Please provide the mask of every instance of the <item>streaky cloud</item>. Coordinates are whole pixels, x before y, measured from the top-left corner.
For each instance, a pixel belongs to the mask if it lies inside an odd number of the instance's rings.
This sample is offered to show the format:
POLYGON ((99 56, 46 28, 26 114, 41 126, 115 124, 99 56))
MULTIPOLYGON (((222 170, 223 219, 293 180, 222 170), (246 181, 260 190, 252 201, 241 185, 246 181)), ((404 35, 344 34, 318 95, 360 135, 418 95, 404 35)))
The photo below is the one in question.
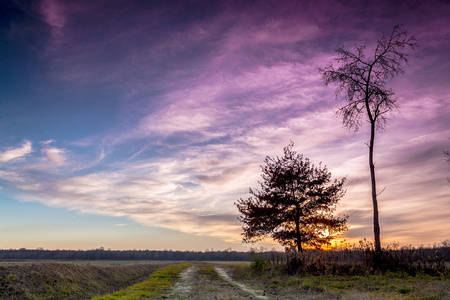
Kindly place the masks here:
POLYGON ((8 161, 20 159, 32 153, 33 151, 32 146, 32 142, 27 140, 25 140, 22 145, 21 147, 16 148, 12 148, 8 150, 1 152, 0 153, 0 162, 8 162, 8 161))
POLYGON ((66 164, 66 156, 67 150, 62 148, 59 148, 48 146, 51 143, 56 142, 53 140, 43 141, 42 144, 41 153, 44 154, 45 158, 52 163, 58 166, 61 166, 66 164))

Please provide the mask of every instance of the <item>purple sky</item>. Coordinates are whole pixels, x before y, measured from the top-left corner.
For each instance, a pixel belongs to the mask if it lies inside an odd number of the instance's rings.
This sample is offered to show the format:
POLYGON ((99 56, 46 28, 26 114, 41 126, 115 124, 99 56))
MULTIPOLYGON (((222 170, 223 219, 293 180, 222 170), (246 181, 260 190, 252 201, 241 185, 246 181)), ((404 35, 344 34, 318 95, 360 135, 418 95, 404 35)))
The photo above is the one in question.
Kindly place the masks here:
MULTIPOLYGON (((450 148, 450 4, 446 1, 76 1, 16 1, 0 3, 0 115, 0 204, 0 248, 56 248, 89 249, 99 247, 118 249, 160 249, 203 250, 207 248, 244 250, 252 246, 240 243, 241 224, 237 221, 238 212, 233 203, 239 198, 249 196, 248 187, 258 187, 260 167, 266 155, 277 156, 292 139, 295 150, 310 158, 312 162, 325 164, 335 178, 348 177, 346 196, 341 200, 337 213, 349 215, 350 230, 342 237, 350 241, 373 237, 367 142, 369 138, 368 125, 355 133, 344 128, 334 112, 344 103, 334 98, 335 86, 325 87, 317 70, 335 59, 335 49, 342 46, 348 49, 358 43, 367 44, 369 49, 383 33, 390 33, 394 25, 400 24, 419 40, 420 48, 412 53, 405 74, 389 83, 396 93, 400 109, 390 120, 386 130, 377 134, 375 150, 378 190, 386 189, 379 197, 381 235, 383 243, 426 245, 450 239, 450 172, 442 151, 450 148)), ((276 246, 268 240, 264 247, 276 246)))

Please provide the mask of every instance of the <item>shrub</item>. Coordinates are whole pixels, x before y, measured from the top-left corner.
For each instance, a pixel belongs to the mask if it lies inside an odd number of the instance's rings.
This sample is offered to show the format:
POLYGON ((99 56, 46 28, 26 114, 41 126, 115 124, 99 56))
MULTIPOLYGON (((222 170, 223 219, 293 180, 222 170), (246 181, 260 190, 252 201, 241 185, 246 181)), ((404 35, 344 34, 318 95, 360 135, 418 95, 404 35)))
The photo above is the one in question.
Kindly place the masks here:
POLYGON ((254 255, 253 255, 250 266, 251 270, 256 273, 261 273, 265 270, 270 266, 270 261, 267 259, 261 254, 256 254, 254 255))
POLYGON ((435 276, 449 276, 449 269, 447 263, 450 259, 450 253, 449 244, 447 241, 432 248, 415 247, 411 246, 399 247, 398 243, 393 243, 384 248, 380 251, 376 251, 372 243, 366 240, 361 240, 359 246, 353 245, 338 248, 332 251, 308 250, 301 252, 289 252, 285 253, 285 263, 283 267, 284 272, 288 274, 305 274, 320 275, 324 274, 333 275, 348 275, 385 274, 391 272, 408 276, 415 276, 419 274, 435 276))

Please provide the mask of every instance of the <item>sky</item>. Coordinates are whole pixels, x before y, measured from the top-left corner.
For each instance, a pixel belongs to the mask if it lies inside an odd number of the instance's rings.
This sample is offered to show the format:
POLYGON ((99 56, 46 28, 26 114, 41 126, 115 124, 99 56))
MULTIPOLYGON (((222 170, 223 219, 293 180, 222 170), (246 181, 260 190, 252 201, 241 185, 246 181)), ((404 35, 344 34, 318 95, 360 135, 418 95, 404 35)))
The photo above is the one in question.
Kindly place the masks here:
POLYGON ((349 215, 349 230, 337 239, 352 242, 373 238, 372 209, 368 157, 369 126, 365 123, 357 133, 345 128, 335 111, 346 102, 335 96, 335 86, 325 86, 318 69, 333 62, 338 46, 349 50, 357 44, 365 44, 368 52, 380 37, 391 32, 394 25, 399 24, 418 40, 420 48, 409 52, 410 58, 404 74, 388 82, 398 98, 399 110, 392 115, 385 130, 376 133, 375 160, 379 195, 381 238, 384 245, 395 242, 405 245, 432 245, 450 238, 450 170, 442 151, 450 149, 450 3, 446 1, 199 1, 121 1, 117 0, 75 1, 45 0, 39 1, 5 0, 0 4, 0 248, 92 249, 221 250, 229 248, 246 251, 252 247, 280 248, 269 239, 259 244, 243 244, 235 201, 249 197, 249 187, 257 188, 264 159, 283 155, 283 147, 294 141, 294 150, 316 163, 326 164, 334 179, 347 176, 346 193, 337 207, 336 215, 349 215))

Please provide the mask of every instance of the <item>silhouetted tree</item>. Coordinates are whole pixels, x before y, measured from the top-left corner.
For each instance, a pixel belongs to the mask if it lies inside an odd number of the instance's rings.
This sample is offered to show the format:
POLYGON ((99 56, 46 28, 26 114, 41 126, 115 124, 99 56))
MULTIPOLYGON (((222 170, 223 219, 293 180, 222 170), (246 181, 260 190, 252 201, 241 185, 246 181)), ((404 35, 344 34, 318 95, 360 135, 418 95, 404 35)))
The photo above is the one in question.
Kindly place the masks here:
POLYGON ((253 196, 247 199, 239 199, 235 204, 242 214, 238 219, 245 224, 243 236, 244 242, 253 242, 261 240, 266 236, 270 236, 288 249, 302 251, 303 245, 317 247, 329 243, 333 236, 347 229, 346 225, 347 217, 336 217, 332 215, 339 200, 345 193, 343 186, 345 178, 330 184, 331 173, 323 166, 316 167, 306 158, 292 150, 294 144, 292 143, 284 149, 284 156, 275 158, 265 157, 266 166, 261 166, 263 182, 259 182, 262 190, 254 190, 250 188, 250 192, 253 196))
POLYGON ((375 242, 375 250, 381 251, 380 233, 374 159, 373 159, 375 135, 376 130, 385 128, 388 114, 397 109, 397 100, 392 89, 386 86, 386 82, 400 74, 404 74, 403 65, 407 63, 409 55, 404 52, 408 49, 416 49, 418 45, 415 36, 408 37, 407 31, 403 30, 397 24, 390 35, 383 35, 377 42, 373 53, 367 57, 365 56, 366 45, 356 45, 352 52, 341 47, 337 49, 336 68, 332 64, 319 70, 326 85, 332 83, 337 84, 336 97, 342 92, 346 94, 347 104, 341 107, 338 112, 347 128, 357 131, 365 120, 369 121, 371 130, 369 146, 369 162, 371 179, 373 210, 373 218, 375 242))

